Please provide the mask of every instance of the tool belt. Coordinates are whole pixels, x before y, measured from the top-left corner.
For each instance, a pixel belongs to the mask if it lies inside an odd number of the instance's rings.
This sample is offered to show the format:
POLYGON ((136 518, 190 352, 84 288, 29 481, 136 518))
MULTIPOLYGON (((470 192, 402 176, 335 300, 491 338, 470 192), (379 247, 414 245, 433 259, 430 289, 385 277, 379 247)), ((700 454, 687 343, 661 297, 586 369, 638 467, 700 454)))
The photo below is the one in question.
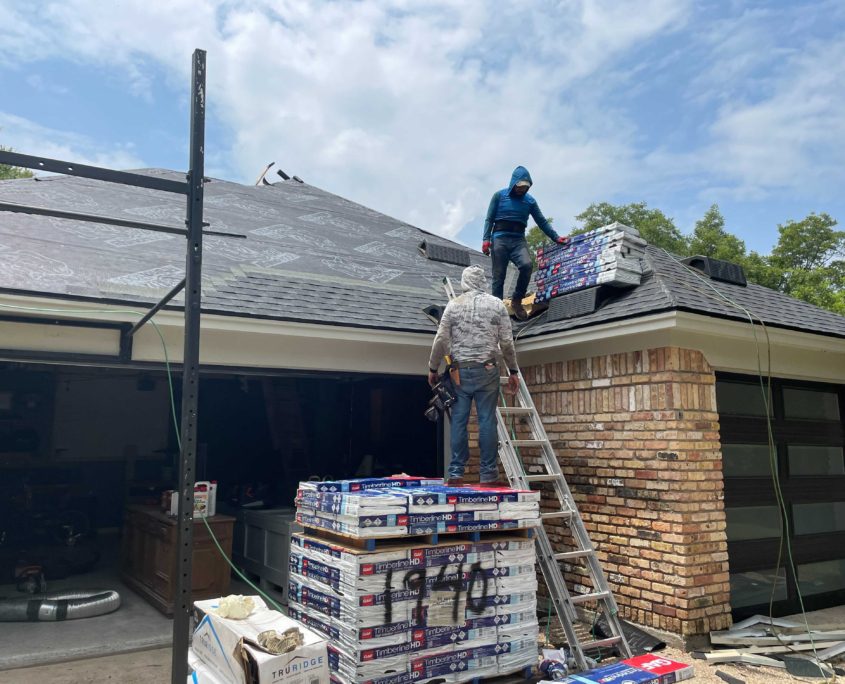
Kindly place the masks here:
POLYGON ((485 367, 483 366, 492 365, 494 366, 498 364, 495 359, 492 358, 482 362, 476 361, 456 361, 455 364, 459 368, 467 369, 485 367))
POLYGON ((494 234, 498 232, 513 235, 519 235, 524 236, 526 231, 526 225, 516 221, 502 220, 494 222, 493 231, 494 234))

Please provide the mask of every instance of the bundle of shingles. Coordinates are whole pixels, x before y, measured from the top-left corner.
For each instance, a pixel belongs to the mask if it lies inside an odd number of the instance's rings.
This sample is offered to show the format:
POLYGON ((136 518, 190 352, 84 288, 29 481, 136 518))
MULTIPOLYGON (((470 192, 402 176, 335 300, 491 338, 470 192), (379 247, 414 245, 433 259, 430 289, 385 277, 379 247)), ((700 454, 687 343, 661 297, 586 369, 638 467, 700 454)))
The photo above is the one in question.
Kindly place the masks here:
POLYGON ((301 482, 296 499, 297 521, 305 526, 362 539, 408 535, 511 530, 539 525, 539 495, 535 492, 445 487, 442 479, 433 480, 418 478, 375 478, 335 482, 301 482))
POLYGON ((529 667, 536 662, 538 634, 534 540, 526 535, 504 535, 491 530, 538 524, 538 492, 452 488, 412 479, 302 483, 297 499, 299 519, 309 530, 292 538, 289 615, 329 638, 331 681, 336 684, 399 684, 438 681, 459 682, 492 677, 529 667), (476 529, 472 539, 409 537, 423 531, 444 532, 476 529))
POLYGON ((644 250, 646 243, 635 229, 617 222, 601 228, 571 237, 566 244, 540 247, 537 252, 537 270, 535 276, 536 297, 535 302, 540 303, 570 292, 599 285, 609 285, 619 287, 629 287, 639 285, 643 274, 647 269, 644 264, 644 250))
POLYGON ((708 652, 694 652, 693 657, 712 663, 741 663, 749 665, 766 666, 782 669, 795 676, 820 677, 832 677, 834 673, 834 662, 840 662, 845 656, 845 629, 834 625, 832 629, 818 627, 810 628, 803 622, 758 615, 736 623, 727 631, 711 632, 710 639, 713 649, 708 652))

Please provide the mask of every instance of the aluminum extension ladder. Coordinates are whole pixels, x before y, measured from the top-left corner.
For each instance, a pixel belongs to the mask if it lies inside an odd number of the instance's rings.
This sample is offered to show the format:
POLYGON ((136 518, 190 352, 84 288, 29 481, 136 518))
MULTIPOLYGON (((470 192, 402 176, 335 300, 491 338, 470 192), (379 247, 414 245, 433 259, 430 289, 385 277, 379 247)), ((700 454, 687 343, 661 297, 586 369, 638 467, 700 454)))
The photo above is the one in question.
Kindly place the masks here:
MULTIPOLYGON (((586 652, 596 649, 614 646, 625 658, 633 656, 623 632, 617 606, 590 538, 524 379, 520 373, 518 389, 513 398, 513 405, 507 406, 503 393, 502 405, 497 407, 497 427, 500 457, 510 484, 515 489, 529 490, 531 483, 550 484, 553 488, 560 506, 559 510, 541 512, 541 524, 536 530, 536 544, 539 563, 554 607, 562 626, 576 665, 582 672, 591 668, 586 652), (574 625, 578 621, 577 606, 595 601, 602 608, 610 634, 607 638, 581 641, 574 625), (572 595, 565 583, 562 567, 563 562, 584 563, 592 585, 592 592, 572 595), (546 520, 561 520, 569 527, 577 548, 571 551, 555 552, 545 527, 546 520), (543 472, 528 474, 519 452, 520 446, 537 448, 542 452, 533 467, 540 467, 543 472), (529 438, 518 438, 509 431, 508 418, 526 419, 529 429, 529 438)), ((448 299, 453 299, 455 295, 450 279, 444 278, 444 286, 448 299)), ((508 376, 500 377, 502 387, 508 384, 508 376)))
MULTIPOLYGON (((538 559, 551 599, 564 631, 576 665, 582 671, 590 668, 587 651, 613 646, 625 657, 631 657, 632 653, 622 630, 617 606, 590 538, 525 382, 520 373, 518 389, 511 406, 497 406, 497 426, 499 442, 499 455, 512 488, 527 490, 532 483, 549 484, 554 488, 560 509, 541 513, 541 525, 536 531, 536 543, 538 559), (574 625, 578 618, 576 606, 594 601, 602 608, 610 634, 606 639, 580 641, 574 625), (583 563, 592 584, 590 593, 571 593, 566 585, 561 562, 583 563), (577 548, 569 551, 555 552, 545 527, 547 520, 562 520, 569 528, 577 548), (543 472, 527 474, 518 447, 537 447, 541 452, 534 467, 540 467, 543 472), (512 436, 508 428, 508 418, 526 418, 530 434, 525 438, 512 436)), ((502 385, 507 385, 508 380, 507 376, 501 378, 502 385)))

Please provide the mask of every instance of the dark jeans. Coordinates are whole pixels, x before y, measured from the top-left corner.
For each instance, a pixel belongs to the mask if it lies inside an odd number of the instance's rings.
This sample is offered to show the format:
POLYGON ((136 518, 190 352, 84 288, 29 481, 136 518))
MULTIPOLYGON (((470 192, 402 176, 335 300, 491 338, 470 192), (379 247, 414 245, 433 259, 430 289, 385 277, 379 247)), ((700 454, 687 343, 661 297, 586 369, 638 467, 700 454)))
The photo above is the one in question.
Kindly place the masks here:
POLYGON ((513 293, 512 300, 521 300, 525 295, 532 274, 533 266, 525 238, 520 234, 512 235, 497 235, 493 238, 492 255, 492 295, 503 300, 503 292, 508 263, 512 262, 520 270, 513 293))
POLYGON ((463 477, 466 464, 469 457, 469 448, 467 427, 470 415, 471 403, 475 399, 479 430, 480 466, 480 482, 492 482, 499 479, 497 460, 498 444, 496 410, 499 394, 500 384, 499 369, 495 365, 489 369, 482 367, 460 368, 460 385, 455 387, 457 399, 451 410, 451 446, 452 456, 448 471, 450 479, 463 477))

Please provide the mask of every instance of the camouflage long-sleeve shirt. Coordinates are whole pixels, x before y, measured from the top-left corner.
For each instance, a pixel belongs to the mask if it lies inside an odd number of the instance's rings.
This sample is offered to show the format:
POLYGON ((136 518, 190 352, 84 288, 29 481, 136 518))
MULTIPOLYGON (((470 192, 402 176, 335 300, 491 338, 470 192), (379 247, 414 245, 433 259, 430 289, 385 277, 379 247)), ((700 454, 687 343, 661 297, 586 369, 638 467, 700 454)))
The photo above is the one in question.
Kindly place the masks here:
POLYGON ((450 354, 454 360, 461 362, 474 361, 480 362, 503 357, 508 370, 518 370, 511 324, 506 308, 501 300, 478 289, 467 289, 474 284, 471 278, 468 284, 466 275, 461 282, 466 292, 449 302, 442 316, 430 355, 429 368, 438 369, 445 354, 450 354))

